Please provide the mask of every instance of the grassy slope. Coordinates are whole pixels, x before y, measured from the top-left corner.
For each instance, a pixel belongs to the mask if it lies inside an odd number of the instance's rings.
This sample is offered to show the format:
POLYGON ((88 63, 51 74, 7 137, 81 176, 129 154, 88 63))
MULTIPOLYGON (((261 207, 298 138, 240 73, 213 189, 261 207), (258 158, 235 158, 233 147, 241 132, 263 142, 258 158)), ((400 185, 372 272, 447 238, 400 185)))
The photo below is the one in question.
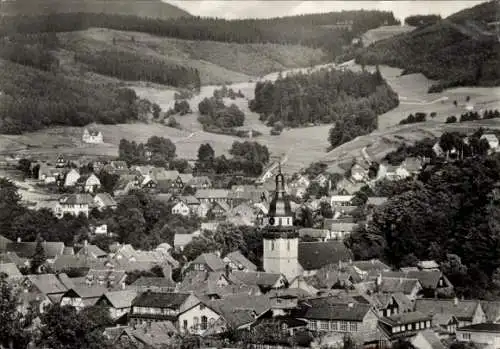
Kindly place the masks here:
POLYGON ((71 52, 83 50, 89 50, 95 52, 112 49, 135 52, 145 56, 153 56, 164 61, 199 69, 202 84, 218 84, 230 82, 243 82, 258 76, 288 68, 303 67, 324 61, 325 56, 322 51, 295 45, 255 44, 237 44, 202 41, 191 41, 157 37, 148 34, 132 32, 123 32, 100 28, 95 28, 90 30, 57 34, 64 49, 59 51, 60 57, 70 57, 64 60, 66 70, 75 66, 75 62, 71 59, 71 52))
POLYGON ((378 41, 390 38, 397 35, 409 32, 415 29, 415 27, 404 25, 406 26, 402 26, 397 25, 393 26, 382 26, 378 28, 367 31, 362 37, 362 41, 364 46, 366 47, 378 41))
POLYGON ((82 12, 101 13, 125 15, 133 15, 137 16, 164 19, 192 16, 189 13, 175 6, 165 3, 160 0, 75 0, 68 1, 64 0, 15 0, 0 2, 0 12, 4 15, 43 15, 53 13, 71 13, 82 12))

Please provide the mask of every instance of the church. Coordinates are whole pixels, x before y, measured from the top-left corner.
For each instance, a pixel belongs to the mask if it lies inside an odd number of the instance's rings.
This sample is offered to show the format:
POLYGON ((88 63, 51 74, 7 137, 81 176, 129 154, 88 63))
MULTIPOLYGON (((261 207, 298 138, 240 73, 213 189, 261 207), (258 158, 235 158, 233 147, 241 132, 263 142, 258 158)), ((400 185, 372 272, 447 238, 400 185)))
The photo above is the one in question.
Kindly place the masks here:
POLYGON ((286 191, 285 186, 285 178, 281 171, 280 165, 275 180, 276 185, 274 195, 270 203, 268 213, 263 222, 264 227, 263 242, 263 268, 265 272, 282 274, 290 281, 299 276, 307 276, 314 275, 316 271, 326 265, 352 261, 352 252, 340 241, 314 242, 299 242, 298 228, 294 223, 294 214, 292 211, 290 197, 286 191))

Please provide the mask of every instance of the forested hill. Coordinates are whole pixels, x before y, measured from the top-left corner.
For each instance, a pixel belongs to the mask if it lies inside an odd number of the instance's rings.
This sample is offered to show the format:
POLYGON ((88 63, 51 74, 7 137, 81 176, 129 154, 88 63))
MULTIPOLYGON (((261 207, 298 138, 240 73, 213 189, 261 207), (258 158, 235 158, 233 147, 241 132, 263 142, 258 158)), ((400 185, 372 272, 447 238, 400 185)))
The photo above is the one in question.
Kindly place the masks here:
POLYGON ((4 16, 13 16, 26 15, 30 16, 45 15, 56 13, 76 13, 80 12, 95 13, 102 13, 120 15, 132 15, 142 17, 161 19, 167 19, 192 16, 189 13, 175 6, 165 3, 160 0, 75 0, 68 1, 64 0, 15 0, 0 2, 0 14, 4 16))
POLYGON ((497 5, 493 2, 488 2, 460 12, 433 25, 419 28, 414 31, 383 40, 357 52, 355 56, 357 62, 361 64, 386 64, 404 69, 406 73, 422 72, 428 78, 441 81, 436 85, 431 87, 429 92, 437 92, 448 87, 473 85, 490 86, 500 85, 500 44, 494 32, 486 24, 491 21, 497 9, 497 5))
POLYGON ((52 13, 48 15, 5 17, 1 18, 0 27, 0 35, 10 35, 18 33, 63 32, 82 30, 94 27, 108 28, 117 30, 141 32, 160 36, 191 40, 206 40, 237 43, 259 43, 298 44, 316 48, 321 48, 330 53, 334 56, 342 52, 343 47, 351 44, 352 38, 357 37, 366 31, 384 25, 390 25, 398 23, 392 12, 370 11, 345 11, 328 13, 269 19, 228 20, 212 18, 189 17, 175 18, 167 20, 159 20, 134 16, 124 16, 120 14, 98 13, 52 13))

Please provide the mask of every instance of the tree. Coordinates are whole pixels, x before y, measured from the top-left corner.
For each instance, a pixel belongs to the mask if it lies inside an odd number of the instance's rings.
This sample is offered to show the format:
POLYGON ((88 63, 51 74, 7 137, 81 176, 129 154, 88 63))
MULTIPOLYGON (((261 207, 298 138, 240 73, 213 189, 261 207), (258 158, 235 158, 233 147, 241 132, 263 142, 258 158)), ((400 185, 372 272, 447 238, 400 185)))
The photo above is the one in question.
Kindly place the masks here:
POLYGON ((100 171, 97 175, 100 181, 101 185, 101 190, 108 193, 113 194, 116 186, 120 177, 118 174, 110 173, 106 171, 100 171))
POLYGON ((203 163, 209 163, 213 161, 215 157, 215 152, 209 143, 204 143, 206 144, 201 144, 198 150, 198 162, 203 163))
POLYGON ((7 275, 4 273, 0 273, 0 347, 12 349, 23 348, 25 349, 30 339, 29 333, 24 329, 29 325, 17 308, 18 301, 17 296, 11 285, 7 281, 7 275))
POLYGON ((154 157, 156 156, 164 162, 168 162, 176 156, 176 147, 170 139, 163 138, 163 137, 154 136, 149 138, 145 146, 147 150, 151 152, 151 156, 154 157))
POLYGON ((40 272, 40 268, 43 266, 46 261, 46 256, 41 237, 40 238, 40 234, 37 238, 35 250, 34 254, 32 257, 30 266, 32 274, 36 274, 40 272))
POLYGON ((445 123, 456 123, 457 121, 457 120, 456 116, 451 116, 447 117, 447 118, 445 123))
POLYGON ((456 108, 458 105, 458 104, 456 100, 454 100, 453 103, 456 108))
POLYGON ((160 117, 161 109, 159 105, 153 102, 152 107, 153 118, 158 119, 160 117))

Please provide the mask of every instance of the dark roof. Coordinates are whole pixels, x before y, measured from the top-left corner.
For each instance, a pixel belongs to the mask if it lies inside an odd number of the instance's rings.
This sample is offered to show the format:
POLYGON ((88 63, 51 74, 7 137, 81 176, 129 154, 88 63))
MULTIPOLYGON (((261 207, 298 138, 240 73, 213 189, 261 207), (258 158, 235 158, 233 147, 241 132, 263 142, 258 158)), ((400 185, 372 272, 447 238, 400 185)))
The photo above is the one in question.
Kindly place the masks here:
POLYGON ((117 204, 113 197, 108 193, 100 193, 96 195, 94 199, 97 198, 99 198, 105 206, 116 206, 117 204))
POLYGON ((457 329, 457 331, 468 331, 475 332, 473 331, 482 332, 496 332, 496 333, 500 332, 500 324, 496 323, 478 323, 480 324, 475 324, 467 326, 460 328, 457 329))
POLYGON ((485 314, 487 322, 496 322, 496 320, 500 318, 500 302, 498 301, 481 301, 481 306, 485 314))
POLYGON ((307 242, 299 243, 298 248, 298 259, 300 264, 304 270, 316 270, 326 265, 337 263, 340 261, 348 261, 352 259, 352 253, 342 242, 334 241, 327 242, 307 242))
POLYGON ((141 276, 141 277, 131 284, 131 286, 140 287, 175 287, 175 282, 169 278, 165 277, 149 277, 141 276))
POLYGON ((389 266, 377 259, 371 259, 373 260, 354 261, 353 260, 352 265, 363 271, 379 271, 388 270, 392 269, 389 266))
POLYGON ((144 292, 136 298, 132 304, 134 306, 146 307, 163 308, 167 308, 176 309, 180 307, 187 299, 191 295, 188 293, 164 293, 148 292, 144 292))
POLYGON ((457 319, 462 320, 471 320, 477 307, 480 306, 480 302, 476 300, 436 299, 416 299, 415 304, 415 310, 419 311, 425 314, 433 315, 438 313, 454 315, 457 319))
POLYGON ((229 276, 232 281, 236 282, 240 282, 246 285, 255 285, 265 287, 271 287, 275 285, 282 276, 283 275, 275 273, 259 272, 255 272, 247 271, 249 272, 241 271, 233 271, 229 276))
MULTIPOLYGON (((35 253, 37 242, 13 242, 7 244, 6 249, 9 252, 15 252, 19 257, 24 258, 32 258, 35 253)), ((52 259, 62 254, 65 246, 63 242, 42 242, 42 244, 45 254, 48 259, 52 259)))
POLYGON ((366 315, 371 309, 371 305, 364 303, 340 303, 335 299, 328 297, 321 298, 309 299, 305 301, 304 306, 301 312, 299 312, 298 317, 307 319, 322 320, 333 320, 356 321, 362 321, 366 315))
POLYGON ((280 170, 275 179, 276 187, 274 195, 269 206, 268 217, 291 217, 293 216, 291 207, 290 198, 285 189, 285 180, 283 175, 280 170))
POLYGON ((39 275, 28 275, 27 277, 42 293, 47 295, 50 294, 63 293, 67 291, 67 289, 58 277, 54 274, 41 274, 39 275))
POLYGON ((225 258, 229 259, 231 261, 237 265, 238 268, 240 265, 247 269, 251 271, 256 271, 258 267, 249 260, 238 250, 227 254, 225 258))
POLYGON ((89 205, 93 203, 93 199, 91 195, 89 194, 66 194, 68 195, 63 195, 59 200, 60 203, 66 205, 89 205))
POLYGON ((223 263, 222 259, 213 253, 203 253, 195 259, 192 263, 193 264, 206 264, 211 270, 215 271, 224 270, 225 268, 224 261, 223 263))

